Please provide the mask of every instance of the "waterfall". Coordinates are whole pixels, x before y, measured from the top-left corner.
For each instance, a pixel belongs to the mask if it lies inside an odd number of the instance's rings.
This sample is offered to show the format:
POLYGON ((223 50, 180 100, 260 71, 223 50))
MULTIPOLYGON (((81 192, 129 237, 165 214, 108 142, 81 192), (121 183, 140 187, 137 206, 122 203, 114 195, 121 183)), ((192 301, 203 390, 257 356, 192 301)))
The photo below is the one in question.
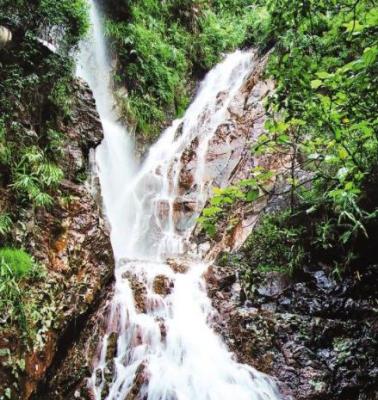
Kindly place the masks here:
POLYGON ((90 35, 86 41, 81 43, 77 68, 77 75, 86 81, 92 90, 96 102, 96 106, 100 116, 104 132, 104 139, 101 144, 96 150, 96 160, 104 205, 106 215, 111 225, 111 237, 113 249, 117 259, 123 252, 124 239, 128 236, 128 227, 125 222, 128 218, 128 212, 132 210, 123 203, 123 193, 135 174, 136 164, 133 155, 133 144, 129 133, 125 127, 118 122, 118 118, 114 110, 114 99, 112 91, 111 66, 104 35, 101 17, 94 2, 90 1, 90 14, 91 28, 90 35))
POLYGON ((102 339, 93 374, 88 383, 96 400, 124 400, 132 398, 154 400, 271 400, 279 398, 276 387, 270 378, 248 366, 237 363, 220 338, 212 329, 209 322, 214 313, 206 291, 204 275, 210 263, 204 259, 203 251, 190 240, 196 220, 207 199, 211 185, 206 169, 206 160, 209 143, 219 125, 227 121, 229 104, 253 68, 252 52, 237 51, 228 56, 205 77, 194 100, 182 118, 175 121, 152 147, 142 165, 138 166, 133 157, 133 146, 127 130, 118 123, 113 107, 111 68, 103 32, 101 18, 95 4, 90 1, 91 35, 81 46, 78 64, 78 75, 87 81, 93 91, 104 130, 104 140, 96 151, 96 159, 106 215, 111 227, 111 238, 116 260, 114 293, 106 333, 102 339), (196 163, 189 191, 183 191, 180 182, 185 152, 193 142, 197 143, 196 163), (117 335, 116 357, 107 360, 109 339, 113 333, 117 335), (177 204, 183 200, 191 202, 191 211, 182 215, 177 213, 177 204))

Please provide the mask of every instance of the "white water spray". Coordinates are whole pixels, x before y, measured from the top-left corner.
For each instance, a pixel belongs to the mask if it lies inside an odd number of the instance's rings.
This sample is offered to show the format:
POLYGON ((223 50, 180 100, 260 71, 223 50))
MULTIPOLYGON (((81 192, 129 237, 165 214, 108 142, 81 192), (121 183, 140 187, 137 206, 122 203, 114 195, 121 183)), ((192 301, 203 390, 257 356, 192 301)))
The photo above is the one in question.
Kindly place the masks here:
POLYGON ((92 36, 81 48, 78 72, 92 87, 103 126, 105 137, 96 154, 106 214, 111 226, 111 237, 116 259, 115 289, 107 331, 101 342, 101 350, 89 383, 96 400, 124 400, 129 398, 155 400, 271 400, 280 398, 270 378, 245 365, 238 364, 209 325, 209 321, 214 312, 207 296, 203 275, 209 266, 190 240, 195 221, 206 201, 211 183, 205 167, 208 145, 218 126, 226 121, 229 115, 228 106, 253 68, 251 52, 238 51, 228 57, 207 75, 195 99, 182 119, 174 121, 171 127, 166 130, 156 144, 152 146, 144 163, 136 170, 128 133, 117 121, 113 108, 110 67, 99 14, 95 4, 91 1, 92 36), (191 191, 184 193, 180 187, 180 175, 184 151, 197 139, 196 168, 192 175, 191 191), (117 351, 114 359, 106 360, 108 340, 113 331, 117 334, 117 351), (192 212, 183 216, 177 214, 176 205, 185 196, 190 197, 192 212), (135 299, 135 284, 142 288, 142 298, 135 299), (159 285, 164 287, 163 293, 158 289, 159 285))
POLYGON ((104 139, 101 144, 96 150, 96 158, 101 185, 101 190, 105 208, 105 212, 111 225, 111 236, 113 249, 116 255, 122 251, 123 245, 129 229, 124 222, 128 219, 127 213, 131 210, 123 202, 121 197, 124 190, 131 181, 135 174, 136 164, 133 157, 133 145, 129 134, 126 128, 118 122, 117 116, 114 110, 114 100, 111 81, 111 65, 104 37, 101 17, 94 2, 90 1, 90 10, 91 31, 88 40, 81 44, 77 69, 77 75, 86 81, 92 90, 96 101, 96 106, 100 116, 104 131, 104 139), (114 223, 117 219, 119 223, 114 223))

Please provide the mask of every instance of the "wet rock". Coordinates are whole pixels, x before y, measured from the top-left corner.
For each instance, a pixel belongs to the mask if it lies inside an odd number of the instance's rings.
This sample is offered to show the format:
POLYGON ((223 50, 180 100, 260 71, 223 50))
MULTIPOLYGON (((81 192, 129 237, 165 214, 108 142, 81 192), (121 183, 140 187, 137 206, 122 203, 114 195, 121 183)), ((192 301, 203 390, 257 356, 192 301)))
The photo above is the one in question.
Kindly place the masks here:
POLYGON ((187 229, 188 225, 195 214, 198 210, 198 206, 197 202, 193 199, 189 197, 177 197, 173 205, 173 218, 177 232, 183 232, 187 229))
POLYGON ((192 213, 196 211, 197 209, 197 202, 189 198, 177 198, 174 203, 173 207, 175 212, 192 213))
POLYGON ((178 127, 176 130, 174 140, 176 140, 182 135, 183 129, 183 121, 178 127))
POLYGON ((111 361, 116 355, 117 351, 117 346, 118 334, 115 332, 111 332, 108 338, 106 353, 106 359, 107 361, 111 361))
MULTIPOLYGON (((304 268, 304 273, 296 277, 288 278, 276 273, 265 274, 257 271, 253 272, 253 281, 257 284, 248 295, 248 300, 243 304, 233 297, 229 290, 219 283, 220 279, 210 281, 209 290, 213 302, 220 314, 220 320, 217 324, 218 330, 224 337, 231 350, 235 351, 240 361, 247 363, 277 378, 282 394, 300 400, 345 400, 364 399, 375 400, 378 392, 378 371, 376 367, 378 358, 378 321, 374 303, 374 288, 377 283, 378 266, 368 266, 358 279, 353 272, 346 273, 342 281, 337 281, 332 277, 325 267, 304 268)), ((219 267, 216 273, 222 275, 227 279, 230 268, 238 270, 237 264, 227 267, 219 267)), ((239 268, 245 260, 241 258, 239 262, 239 268)))
POLYGON ((288 279, 287 275, 282 274, 277 272, 270 272, 265 276, 264 284, 258 287, 257 291, 259 295, 264 296, 268 298, 276 297, 280 295, 289 287, 290 283, 289 279, 288 279))
POLYGON ((179 176, 179 187, 181 190, 181 194, 188 193, 193 186, 194 182, 194 175, 196 166, 197 154, 198 142, 198 138, 194 138, 190 144, 185 150, 182 154, 180 161, 181 161, 182 167, 179 176))
POLYGON ((189 267, 185 262, 185 261, 178 259, 167 259, 167 264, 171 267, 174 272, 181 273, 185 273, 188 271, 189 267))
POLYGON ((168 201, 166 200, 158 200, 156 207, 157 207, 157 212, 159 219, 159 220, 163 221, 167 219, 169 217, 170 209, 170 205, 168 201))
POLYGON ((214 265, 209 267, 205 274, 205 278, 209 289, 212 290, 230 291, 233 285, 236 281, 236 277, 235 272, 232 268, 221 267, 214 265))
POLYGON ((141 387, 148 382, 149 377, 148 376, 147 364, 145 363, 141 363, 138 367, 136 372, 135 375, 133 385, 129 393, 126 397, 125 400, 139 400, 140 398, 139 394, 140 392, 141 387))
MULTIPOLYGON (((99 303, 95 308, 97 310, 75 327, 76 333, 71 342, 63 341, 64 348, 63 351, 47 372, 44 382, 40 385, 37 394, 32 398, 36 400, 51 400, 52 393, 54 400, 64 400, 74 398, 75 393, 79 393, 79 400, 95 400, 94 394, 87 384, 87 379, 91 377, 93 370, 93 366, 100 357, 101 341, 107 330, 109 311, 109 300, 113 294, 112 286, 102 293, 107 296, 98 297, 99 303)), ((117 334, 111 333, 108 339, 107 358, 109 362, 104 371, 105 378, 112 374, 111 370, 114 366, 112 363, 112 357, 116 351, 117 334)), ((102 369, 94 371, 96 379, 102 381, 102 369)), ((107 382, 104 388, 104 394, 107 389, 107 382)))
POLYGON ((162 296, 165 296, 171 293, 173 284, 169 278, 164 275, 157 275, 154 280, 153 283, 153 288, 154 292, 162 296))
MULTIPOLYGON (((27 243, 28 250, 36 259, 47 267, 49 271, 48 275, 52 285, 57 285, 56 296, 53 300, 58 313, 54 323, 54 328, 44 333, 44 345, 37 351, 31 351, 26 354, 26 369, 23 381, 23 400, 28 399, 48 373, 50 367, 70 345, 79 328, 81 319, 86 317, 88 311, 96 301, 113 275, 113 255, 107 230, 100 210, 100 206, 93 195, 97 188, 91 188, 82 181, 77 180, 77 173, 82 172, 89 176, 89 150, 102 140, 102 131, 91 92, 86 85, 79 81, 74 84, 76 95, 72 111, 72 120, 61 123, 60 130, 65 133, 65 150, 59 160, 59 164, 66 175, 60 186, 62 197, 70 200, 57 202, 50 209, 39 209, 28 218, 34 222, 29 228, 20 232, 15 239, 22 243, 27 243)), ((75 370, 78 377, 83 377, 88 371, 88 363, 81 357, 82 364, 75 370)))
POLYGON ((135 303, 136 307, 139 312, 146 312, 147 308, 147 291, 145 283, 141 280, 140 281, 139 277, 134 274, 130 272, 126 272, 123 276, 123 278, 129 280, 134 296, 135 303))
POLYGON ((179 181, 180 187, 184 192, 187 191, 189 191, 192 187, 194 183, 194 176, 192 170, 182 169, 180 173, 179 181))
POLYGON ((161 321, 160 319, 159 324, 161 337, 162 341, 165 341, 167 334, 167 328, 165 323, 162 319, 161 321))

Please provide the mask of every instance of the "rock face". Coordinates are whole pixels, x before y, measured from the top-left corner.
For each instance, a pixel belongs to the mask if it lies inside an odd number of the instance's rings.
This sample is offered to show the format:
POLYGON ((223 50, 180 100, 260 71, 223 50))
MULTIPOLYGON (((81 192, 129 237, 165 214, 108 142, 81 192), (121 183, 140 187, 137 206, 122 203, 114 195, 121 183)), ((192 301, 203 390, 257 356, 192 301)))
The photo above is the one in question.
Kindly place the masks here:
MULTIPOLYGON (((374 266, 348 273, 341 282, 322 266, 306 267, 300 274, 290 277, 275 272, 267 273, 252 271, 254 285, 249 293, 244 289, 237 276, 242 264, 248 263, 248 258, 242 250, 221 266, 213 265, 206 275, 210 297, 219 313, 214 326, 240 361, 276 377, 285 399, 310 400, 376 400, 378 387, 378 351, 375 295, 378 268, 374 266)), ((62 351, 53 359, 53 350, 46 354, 41 367, 44 375, 48 365, 52 364, 34 397, 37 400, 94 399, 87 387, 87 379, 92 375, 94 362, 98 359, 99 342, 106 333, 107 341, 106 360, 112 360, 116 352, 116 326, 107 326, 110 300, 113 296, 111 283, 103 290, 111 272, 111 254, 102 221, 98 217, 98 209, 85 186, 75 183, 76 175, 87 165, 88 143, 95 145, 101 139, 92 135, 98 122, 92 108, 90 94, 82 90, 80 100, 88 120, 76 119, 81 142, 73 129, 66 131, 70 138, 69 151, 63 162, 71 178, 62 186, 78 200, 72 203, 71 213, 64 209, 43 215, 44 226, 49 229, 44 241, 38 241, 39 234, 35 234, 35 247, 57 273, 69 281, 90 279, 90 285, 82 292, 69 282, 65 302, 71 322, 88 309, 95 310, 88 318, 79 319, 75 332, 61 337, 62 351), (56 220, 61 229, 53 229, 56 220), (93 304, 94 296, 100 299, 93 304), (77 242, 81 250, 75 248, 77 242)), ((260 165, 279 171, 287 160, 277 157, 252 157, 249 146, 263 131, 265 116, 262 100, 273 90, 273 82, 260 80, 265 63, 263 59, 256 61, 257 66, 229 107, 229 119, 219 127, 209 146, 205 168, 208 182, 216 186, 224 186, 246 177, 253 166, 260 165)), ((277 206, 264 198, 242 214, 238 207, 232 211, 240 220, 231 230, 223 227, 222 234, 214 244, 198 238, 198 244, 212 257, 223 250, 238 248, 256 223, 263 208, 277 206)), ((179 174, 180 194, 174 205, 176 223, 184 225, 196 211, 196 203, 192 197, 197 158, 198 142, 194 139, 183 154, 179 174)), ((137 276, 129 275, 138 310, 142 312, 146 309, 145 290, 137 276)), ((166 276, 160 274, 153 283, 153 291, 162 296, 168 295, 172 284, 166 276)), ((125 400, 138 399, 139 388, 147 378, 143 363, 134 378, 134 388, 125 400)), ((185 273, 189 270, 184 260, 172 259, 167 262, 175 272, 185 273)), ((107 381, 111 381, 114 367, 110 361, 104 373, 107 381)), ((167 204, 161 203, 161 213, 167 213, 167 204)), ((54 348, 56 341, 54 336, 47 348, 54 348)), ((161 331, 164 338, 167 329, 162 321, 161 331)), ((99 370, 94 373, 94 379, 100 379, 99 370)), ((105 397, 109 388, 105 386, 102 393, 105 397)))
POLYGON ((98 200, 98 186, 90 183, 90 150, 98 145, 102 139, 102 128, 96 112, 94 100, 88 88, 83 82, 77 81, 74 85, 75 99, 70 120, 61 123, 60 129, 65 135, 60 165, 66 175, 60 186, 61 198, 49 209, 28 210, 24 219, 28 221, 25 227, 15 231, 15 241, 27 247, 28 251, 42 264, 46 266, 48 271, 46 279, 51 288, 52 297, 48 303, 51 310, 55 313, 50 326, 43 334, 43 341, 38 349, 31 349, 25 355, 16 347, 12 350, 26 361, 20 389, 20 398, 24 400, 29 399, 50 366, 77 333, 79 329, 80 322, 91 308, 113 275, 113 257, 108 232, 101 214, 101 205, 98 200))
MULTIPOLYGON (((250 143, 262 133, 265 114, 262 101, 273 88, 273 81, 262 81, 260 77, 265 65, 265 59, 255 58, 255 67, 243 87, 230 104, 227 121, 218 128, 209 145, 204 169, 207 175, 206 179, 208 183, 217 186, 225 186, 248 175, 249 171, 260 160, 253 160, 250 151, 250 143)), ((94 362, 98 357, 98 342, 105 332, 104 318, 109 312, 107 300, 104 298, 97 312, 81 326, 82 332, 53 366, 35 398, 39 400, 46 399, 60 400, 73 398, 82 399, 90 399, 91 395, 86 388, 87 378, 91 376, 94 362)), ((195 138, 188 146, 181 159, 181 169, 178 174, 180 191, 174 205, 175 218, 178 230, 190 220, 197 211, 197 203, 193 197, 194 187, 194 174, 196 169, 198 142, 195 138)), ((143 312, 146 308, 144 290, 136 276, 129 276, 138 309, 143 312)), ((152 291, 164 297, 170 293, 172 284, 166 276, 160 274, 153 283, 152 291)), ((185 260, 172 259, 167 262, 175 272, 186 273, 188 267, 185 260)), ((130 400, 137 397, 137 388, 145 378, 142 368, 135 380, 136 389, 134 394, 130 392, 130 400)), ((114 343, 116 338, 115 327, 107 327, 108 340, 114 343)), ((166 205, 163 201, 160 206, 162 214, 169 212, 166 205)), ((110 366, 105 372, 111 381, 112 370, 110 366)), ((208 243, 198 244, 207 250, 211 247, 208 243)), ((162 322, 161 330, 163 337, 166 328, 162 322)), ((111 351, 107 354, 108 360, 112 359, 111 351)), ((222 102, 222 93, 219 93, 219 101, 222 102)), ((219 245, 219 249, 225 244, 226 238, 223 243, 219 245)), ((228 246, 234 246, 231 239, 228 246)))
MULTIPOLYGON (((108 333, 108 342, 106 356, 106 360, 112 360, 116 352, 117 334, 111 331, 106 332, 107 326, 107 316, 109 312, 109 302, 113 295, 112 288, 110 284, 107 288, 103 288, 102 292, 96 305, 96 310, 87 318, 82 321, 77 327, 77 334, 72 341, 65 343, 59 356, 54 361, 47 373, 44 380, 40 383, 37 393, 31 399, 38 400, 48 399, 61 400, 72 399, 93 400, 93 394, 87 389, 87 378, 91 376, 94 362, 98 356, 98 348, 101 340, 105 333, 108 333)), ((112 364, 105 372, 111 381, 112 371, 112 364)), ((104 387, 104 393, 108 390, 104 387)))
MULTIPOLYGON (((237 279, 238 263, 226 262, 228 267, 213 267, 211 275, 208 281, 210 294, 214 304, 220 313, 218 328, 229 346, 237 355, 240 361, 252 365, 258 369, 274 376, 278 379, 283 393, 298 400, 326 399, 331 400, 372 400, 377 398, 378 388, 378 339, 378 322, 375 305, 378 266, 372 266, 355 273, 350 273, 340 282, 322 267, 306 268, 300 276, 290 278, 277 273, 263 274, 255 271, 252 278, 254 285, 251 294, 246 295, 237 279)), ((242 255, 241 262, 247 262, 242 255)))
MULTIPOLYGON (((270 79, 264 81, 261 77, 266 64, 267 58, 254 55, 254 65, 249 76, 231 101, 227 109, 228 117, 217 129, 208 144, 205 163, 203 167, 205 184, 208 188, 229 186, 241 180, 249 177, 252 168, 258 166, 266 166, 273 170, 279 170, 286 161, 281 157, 272 160, 265 156, 252 156, 250 147, 264 131, 266 116, 264 101, 274 90, 274 82, 270 79)), ((245 212, 236 206, 230 212, 230 219, 237 221, 233 227, 227 226, 219 226, 217 230, 220 234, 216 239, 216 243, 211 243, 207 257, 211 259, 222 250, 237 247, 242 243, 252 229, 261 210, 265 207, 267 200, 265 198, 245 212)), ((196 188, 194 176, 197 170, 198 139, 196 137, 188 146, 181 159, 182 166, 179 174, 180 196, 175 203, 176 223, 179 230, 182 223, 183 227, 197 210, 193 201, 193 192, 196 188)), ((226 93, 218 93, 219 108, 226 99, 226 93)), ((194 233, 200 243, 199 229, 194 233)), ((206 118, 206 114, 201 117, 206 118)))

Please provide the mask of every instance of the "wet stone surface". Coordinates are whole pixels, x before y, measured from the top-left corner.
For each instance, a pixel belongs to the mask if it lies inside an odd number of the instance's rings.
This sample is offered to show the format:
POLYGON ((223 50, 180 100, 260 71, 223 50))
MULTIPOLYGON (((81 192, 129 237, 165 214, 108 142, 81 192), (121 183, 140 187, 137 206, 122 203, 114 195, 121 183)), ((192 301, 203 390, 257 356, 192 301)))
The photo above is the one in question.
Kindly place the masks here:
POLYGON ((162 296, 165 296, 171 293, 173 286, 173 282, 171 282, 169 278, 163 275, 157 275, 154 280, 153 285, 154 292, 162 296))
MULTIPOLYGON (((22 211, 19 218, 19 226, 14 229, 14 246, 25 248, 37 261, 47 268, 46 285, 52 288, 49 294, 43 288, 40 293, 41 303, 46 317, 55 319, 41 330, 41 346, 37 349, 22 347, 21 340, 11 350, 25 366, 16 376, 8 374, 6 365, 0 365, 0 398, 5 387, 18 387, 20 399, 29 399, 47 373, 51 364, 60 357, 61 345, 66 346, 76 334, 82 320, 91 309, 113 275, 113 256, 106 224, 102 216, 97 183, 95 177, 91 180, 90 159, 91 150, 101 142, 103 134, 93 97, 87 85, 79 80, 72 83, 74 94, 70 119, 57 121, 57 127, 63 135, 62 153, 57 162, 65 175, 59 186, 60 194, 51 207, 31 207, 22 211)), ((84 363, 78 370, 78 375, 84 375, 87 367, 84 363)), ((10 200, 0 193, 0 209, 3 202, 10 200)), ((0 351, 3 345, 0 337, 0 351)))
MULTIPOLYGON (((264 68, 265 60, 256 60, 256 66, 240 91, 230 103, 226 120, 219 126, 210 142, 204 167, 206 175, 205 180, 206 185, 229 185, 238 180, 247 177, 251 168, 261 162, 250 154, 250 141, 255 139, 263 132, 264 114, 262 99, 274 88, 273 81, 260 81, 260 75, 264 68)), ((111 289, 107 298, 102 301, 98 309, 86 322, 80 334, 70 346, 69 350, 51 372, 44 395, 37 400, 52 399, 56 400, 71 399, 76 392, 75 398, 85 400, 93 397, 86 387, 87 378, 89 377, 98 357, 99 342, 105 330, 104 320, 109 311, 106 307, 112 295, 111 289)), ((198 211, 198 204, 195 200, 194 176, 198 160, 198 140, 194 139, 182 154, 180 167, 177 171, 169 170, 170 179, 178 173, 179 194, 173 206, 176 227, 183 230, 187 220, 198 211)), ((164 275, 157 276, 146 293, 146 283, 132 273, 123 277, 129 281, 134 295, 137 311, 145 314, 150 307, 149 298, 169 295, 171 288, 170 280, 164 275), (151 296, 153 291, 156 296, 151 296)), ((243 298, 243 292, 237 281, 234 273, 229 271, 226 277, 221 278, 220 288, 215 291, 228 313, 236 316, 243 298), (229 294, 233 300, 229 302, 229 294)), ((148 380, 142 368, 134 378, 134 385, 127 399, 139 399, 138 394, 142 385, 148 380)), ((187 259, 167 259, 168 264, 175 273, 186 274, 191 266, 187 259)), ((224 324, 222 318, 218 326, 223 335, 236 345, 239 339, 227 334, 226 330, 233 326, 224 324)), ((236 229, 234 235, 220 243, 215 252, 223 250, 225 246, 232 246, 239 235, 236 229)), ((212 250, 209 242, 199 243, 196 239, 192 244, 202 249, 204 253, 212 250)), ((111 374, 112 363, 109 362, 105 370, 107 376, 104 394, 108 391, 111 374)), ((161 201, 159 210, 162 218, 170 211, 168 203, 161 201)), ((163 321, 155 321, 159 323, 162 341, 164 341, 167 328, 163 321)), ((136 330, 133 334, 134 346, 141 343, 141 333, 136 330)), ((227 93, 218 93, 219 108, 224 103, 227 93)), ((272 357, 268 350, 264 355, 267 364, 272 357)), ((108 326, 107 331, 116 331, 119 326, 108 326)), ((153 182, 146 182, 146 190, 149 190, 153 182)), ((179 396, 174 393, 170 393, 170 400, 179 396)), ((157 228, 153 223, 150 228, 153 232, 157 228)), ((156 175, 162 174, 161 169, 156 169, 156 175)), ((266 340, 262 334, 261 340, 264 345, 266 340)), ((214 288, 218 282, 216 278, 213 283, 214 288)), ((246 315, 245 321, 249 321, 250 316, 246 315)), ((73 164, 80 165, 80 159, 73 164)), ((238 322, 244 323, 243 316, 238 322)), ((264 324, 264 329, 272 326, 264 324)), ((112 320, 118 321, 117 315, 112 320)), ((210 279, 211 272, 206 278, 210 279)))
POLYGON ((277 378, 283 395, 291 396, 298 400, 376 400, 378 391, 378 323, 376 311, 376 294, 378 266, 368 266, 357 275, 352 273, 340 282, 332 277, 329 272, 320 267, 308 268, 299 276, 292 278, 276 273, 262 274, 254 270, 252 280, 256 283, 248 297, 236 282, 237 265, 226 267, 213 267, 211 275, 207 280, 213 303, 221 315, 216 328, 225 339, 228 345, 237 355, 240 361, 251 365, 277 378))

